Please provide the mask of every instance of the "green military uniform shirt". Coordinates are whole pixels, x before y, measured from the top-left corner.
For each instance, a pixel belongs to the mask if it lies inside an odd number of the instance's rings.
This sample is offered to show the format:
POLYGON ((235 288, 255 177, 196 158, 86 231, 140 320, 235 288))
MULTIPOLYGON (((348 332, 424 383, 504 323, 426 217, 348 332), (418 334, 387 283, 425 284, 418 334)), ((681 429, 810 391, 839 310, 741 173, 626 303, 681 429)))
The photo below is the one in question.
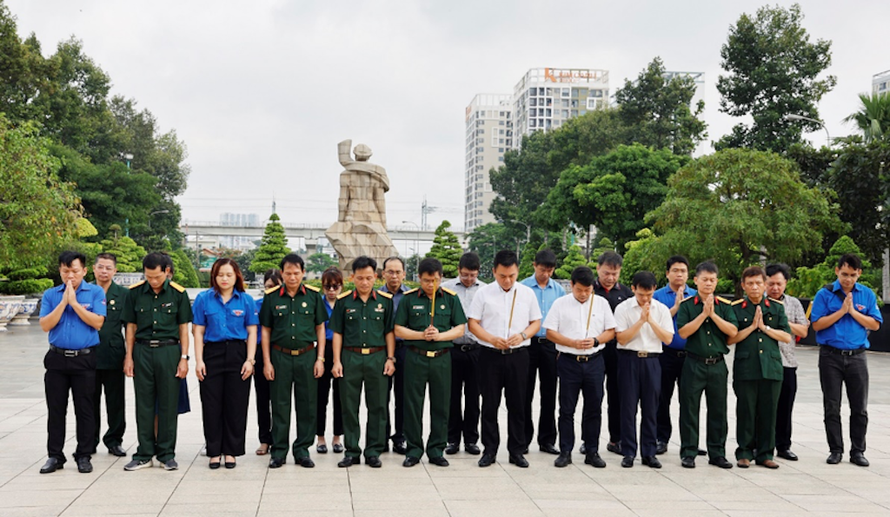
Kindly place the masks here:
POLYGON ((271 329, 270 343, 289 349, 299 349, 318 340, 316 326, 324 323, 328 318, 322 295, 318 288, 301 283, 293 297, 289 295, 284 284, 274 288, 267 290, 262 305, 259 319, 262 326, 271 329))
POLYGON ((362 300, 357 291, 349 291, 340 295, 331 315, 330 329, 343 336, 342 346, 347 347, 369 348, 386 346, 385 335, 394 330, 394 314, 391 294, 380 291, 372 290, 366 303, 362 300))
MULTIPOLYGON (((432 299, 428 297, 422 289, 415 289, 405 292, 395 316, 395 324, 405 327, 411 330, 423 332, 432 323, 439 332, 447 332, 456 326, 465 324, 467 320, 460 301, 455 292, 444 288, 438 288, 435 297, 435 310, 434 317, 431 307, 432 299)), ((452 341, 405 340, 405 343, 420 349, 433 351, 453 347, 452 341)))
MULTIPOLYGON (((760 330, 754 330, 748 337, 736 344, 735 358, 733 369, 734 378, 741 380, 757 380, 764 379, 782 381, 784 374, 778 342, 760 330)), ((765 325, 775 329, 791 333, 782 302, 765 297, 759 303, 765 325)), ((753 325, 757 305, 745 297, 732 303, 737 320, 739 331, 753 325)))
MULTIPOLYGON (((685 349, 688 353, 701 357, 708 358, 728 353, 727 337, 711 318, 706 318, 697 331, 687 338, 685 349)), ((702 313, 704 306, 704 300, 701 296, 697 295, 686 298, 681 304, 677 314, 676 328, 680 329, 702 313)), ((726 321, 737 326, 737 321, 730 302, 724 298, 715 296, 714 303, 714 313, 726 321)))
POLYGON ((100 343, 96 350, 97 369, 106 370, 121 369, 126 352, 124 336, 121 332, 125 324, 122 319, 128 296, 128 289, 112 281, 106 294, 106 302, 107 314, 102 327, 99 332, 100 343))
POLYGON ((190 301, 184 287, 166 279, 159 293, 155 292, 145 280, 130 287, 125 308, 123 312, 123 321, 128 324, 133 323, 137 325, 135 337, 138 340, 180 340, 179 326, 190 322, 192 318, 190 301))

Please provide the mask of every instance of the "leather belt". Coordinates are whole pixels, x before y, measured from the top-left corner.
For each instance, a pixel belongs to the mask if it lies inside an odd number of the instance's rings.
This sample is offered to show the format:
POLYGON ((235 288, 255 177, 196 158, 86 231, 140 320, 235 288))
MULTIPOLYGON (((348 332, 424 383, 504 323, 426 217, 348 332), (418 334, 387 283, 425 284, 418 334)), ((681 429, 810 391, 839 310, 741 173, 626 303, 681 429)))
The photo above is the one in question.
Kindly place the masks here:
POLYGON ((481 349, 489 351, 494 352, 500 355, 508 355, 522 351, 526 351, 527 347, 520 347, 504 349, 499 349, 485 346, 481 349))
POLYGON ((680 350, 666 346, 663 346, 663 352, 676 357, 681 358, 686 357, 687 353, 685 350, 680 350))
POLYGON ((385 349, 387 347, 381 346, 377 347, 371 347, 367 348, 359 347, 344 347, 346 350, 363 355, 367 355, 371 354, 376 353, 385 349))
POLYGON ((476 344, 478 343, 459 344, 455 343, 455 345, 459 350, 463 352, 467 352, 478 349, 482 345, 476 344))
POLYGON ((221 345, 227 345, 229 344, 242 345, 246 344, 246 340, 225 340, 221 341, 214 341, 204 342, 204 345, 214 345, 212 346, 221 345))
POLYGON ((722 354, 717 356, 711 357, 704 357, 695 355, 687 352, 687 358, 702 362, 707 365, 711 365, 719 363, 724 361, 724 357, 722 354))
POLYGON ((96 346, 80 349, 66 349, 55 346, 51 344, 49 346, 50 350, 66 357, 76 357, 82 355, 87 355, 93 352, 93 348, 96 346))
POLYGON ((408 346, 409 350, 419 355, 429 358, 435 358, 449 353, 451 349, 447 348, 438 350, 424 350, 414 346, 408 346))
POLYGON ((532 342, 537 344, 541 344, 550 343, 550 342, 546 337, 534 336, 531 339, 532 342))
POLYGON ((276 344, 272 344, 272 349, 276 350, 290 356, 298 356, 310 351, 316 348, 316 344, 312 342, 312 344, 304 348, 298 349, 290 349, 282 347, 276 344))
POLYGON ((154 348, 164 346, 180 345, 179 339, 155 340, 141 339, 137 339, 136 343, 149 346, 149 347, 154 348))
POLYGON ((860 354, 866 351, 866 348, 848 349, 841 349, 827 345, 821 345, 819 346, 826 350, 830 353, 845 356, 851 356, 860 354))
POLYGON ((657 358, 659 353, 657 352, 641 351, 631 350, 619 349, 619 352, 629 355, 633 354, 634 355, 639 358, 657 358))
POLYGON ((559 356, 565 356, 577 362, 588 362, 593 359, 594 359, 602 354, 602 349, 592 354, 583 355, 579 354, 574 354, 562 352, 559 352, 559 356))

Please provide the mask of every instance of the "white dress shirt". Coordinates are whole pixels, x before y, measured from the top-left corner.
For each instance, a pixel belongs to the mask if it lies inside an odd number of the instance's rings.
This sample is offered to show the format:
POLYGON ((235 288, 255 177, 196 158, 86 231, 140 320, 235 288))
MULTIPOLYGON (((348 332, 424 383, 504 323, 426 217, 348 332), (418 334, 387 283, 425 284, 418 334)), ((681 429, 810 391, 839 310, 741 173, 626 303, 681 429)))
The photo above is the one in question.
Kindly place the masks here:
MULTIPOLYGON (((479 289, 487 284, 476 279, 472 286, 468 287, 461 282, 460 278, 444 281, 441 287, 450 289, 456 292, 465 313, 470 309, 473 300, 479 289)), ((468 323, 465 327, 465 334, 459 338, 453 340, 453 344, 475 344, 480 342, 469 330, 468 323)))
MULTIPOLYGON (((598 336, 607 330, 616 328, 616 322, 608 302, 605 298, 592 294, 585 303, 580 303, 571 293, 558 299, 553 303, 543 324, 543 328, 554 331, 569 339, 580 339, 593 338, 598 336)), ((556 350, 560 352, 575 355, 592 355, 604 349, 606 344, 601 342, 598 346, 588 349, 579 349, 557 344, 555 346, 556 350)))
MULTIPOLYGON (((635 336, 625 345, 617 344, 617 350, 624 350, 645 351, 651 353, 662 353, 662 342, 651 328, 651 323, 646 322, 635 336)), ((639 320, 642 313, 642 309, 637 302, 636 296, 623 302, 616 307, 615 316, 617 325, 616 329, 619 333, 631 327, 639 320)), ((650 316, 661 329, 673 335, 673 321, 669 310, 667 306, 653 298, 650 302, 650 316)))
MULTIPOLYGON (((480 288, 476 293, 469 311, 467 317, 478 321, 484 330, 493 335, 505 339, 522 332, 528 327, 529 323, 541 319, 541 312, 534 293, 530 288, 519 283, 515 282, 509 291, 504 291, 496 281, 480 288), (511 307, 512 309, 512 324, 510 324, 511 307)), ((496 348, 491 343, 487 343, 477 336, 477 339, 483 347, 496 348)), ((526 339, 512 349, 530 345, 530 339, 526 339)))

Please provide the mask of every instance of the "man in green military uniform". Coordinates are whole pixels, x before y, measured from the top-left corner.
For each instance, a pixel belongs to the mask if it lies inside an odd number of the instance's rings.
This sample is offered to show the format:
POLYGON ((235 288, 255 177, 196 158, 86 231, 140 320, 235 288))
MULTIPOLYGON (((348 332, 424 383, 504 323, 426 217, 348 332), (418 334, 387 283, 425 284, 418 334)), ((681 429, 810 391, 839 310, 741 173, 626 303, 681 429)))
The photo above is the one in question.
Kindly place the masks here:
POLYGON ((264 361, 264 377, 269 380, 273 423, 270 468, 279 468, 286 462, 291 418, 291 393, 295 402, 297 417, 297 435, 292 447, 295 462, 305 468, 315 467, 307 449, 314 442, 317 414, 317 379, 324 373, 325 326, 327 312, 319 288, 302 283, 305 270, 303 258, 296 254, 288 254, 281 260, 280 267, 284 281, 283 285, 267 290, 263 301, 259 319, 262 326, 261 339, 264 361))
POLYGON ((781 301, 770 299, 764 296, 766 277, 764 270, 756 265, 743 270, 741 283, 746 296, 732 303, 738 323, 739 332, 728 340, 728 344, 736 344, 733 372, 733 387, 737 397, 737 442, 736 457, 739 468, 748 468, 753 459, 759 465, 775 470, 779 466, 774 460, 776 412, 784 374, 779 343, 791 341, 790 327, 781 301))
POLYGON ((679 390, 680 414, 679 423, 681 438, 681 465, 686 468, 694 468, 699 444, 699 415, 702 392, 707 396, 707 446, 710 464, 723 468, 732 468, 732 464, 725 458, 725 444, 727 433, 727 383, 728 371, 724 361, 724 354, 728 353, 727 339, 735 336, 738 331, 734 312, 729 301, 714 294, 718 278, 718 267, 709 261, 697 265, 694 280, 699 293, 682 301, 677 314, 678 332, 682 338, 687 339, 686 349, 687 355, 683 365, 679 390))
POLYGON ((126 336, 127 351, 124 360, 124 373, 134 379, 138 448, 131 461, 123 469, 130 471, 153 466, 152 458, 156 456, 166 470, 176 470, 178 466, 175 456, 180 380, 188 374, 189 326, 192 316, 190 302, 185 288, 167 279, 165 270, 166 258, 160 253, 152 252, 143 259, 144 280, 130 287, 122 320, 127 323, 126 336), (158 425, 157 436, 154 431, 155 403, 157 399, 158 425))
POLYGON ((395 316, 395 335, 405 340, 409 352, 404 366, 405 382, 405 434, 407 442, 407 451, 403 466, 411 467, 419 463, 423 450, 423 411, 425 395, 428 383, 430 396, 430 433, 426 449, 430 463, 444 467, 450 465, 443 455, 447 440, 451 384, 451 358, 449 352, 453 345, 451 341, 464 335, 467 320, 459 299, 454 291, 439 287, 443 271, 441 262, 434 258, 426 258, 419 263, 418 270, 421 288, 406 292, 395 316))
POLYGON ((97 447, 101 440, 108 449, 109 453, 119 457, 127 456, 122 446, 123 435, 125 431, 125 377, 123 371, 123 365, 126 349, 123 333, 124 324, 122 318, 129 290, 115 283, 113 278, 117 271, 115 255, 108 253, 99 253, 93 268, 97 285, 105 291, 107 316, 99 333, 100 342, 96 349, 96 394, 94 400, 94 414, 96 425, 95 443, 97 447), (104 390, 108 430, 101 438, 101 395, 104 390))
POLYGON ((377 262, 373 259, 362 255, 354 260, 352 265, 355 290, 346 292, 340 295, 332 313, 329 327, 333 333, 333 359, 332 376, 340 379, 340 392, 344 429, 345 456, 338 464, 339 468, 359 464, 362 451, 359 445, 360 432, 359 415, 360 396, 364 384, 367 413, 365 459, 367 466, 378 468, 383 466, 379 456, 384 450, 386 439, 388 377, 395 373, 395 338, 393 330, 393 306, 391 294, 373 290, 376 274, 377 262))

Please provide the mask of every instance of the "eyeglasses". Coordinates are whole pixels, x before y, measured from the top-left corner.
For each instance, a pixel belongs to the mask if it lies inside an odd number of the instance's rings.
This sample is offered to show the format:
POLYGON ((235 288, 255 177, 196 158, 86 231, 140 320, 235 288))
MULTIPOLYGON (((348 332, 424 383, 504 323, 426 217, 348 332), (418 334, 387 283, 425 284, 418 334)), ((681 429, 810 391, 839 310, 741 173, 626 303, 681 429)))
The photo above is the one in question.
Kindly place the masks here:
POLYGON ((324 289, 333 291, 341 288, 342 286, 339 284, 330 284, 328 285, 324 285, 324 289))

